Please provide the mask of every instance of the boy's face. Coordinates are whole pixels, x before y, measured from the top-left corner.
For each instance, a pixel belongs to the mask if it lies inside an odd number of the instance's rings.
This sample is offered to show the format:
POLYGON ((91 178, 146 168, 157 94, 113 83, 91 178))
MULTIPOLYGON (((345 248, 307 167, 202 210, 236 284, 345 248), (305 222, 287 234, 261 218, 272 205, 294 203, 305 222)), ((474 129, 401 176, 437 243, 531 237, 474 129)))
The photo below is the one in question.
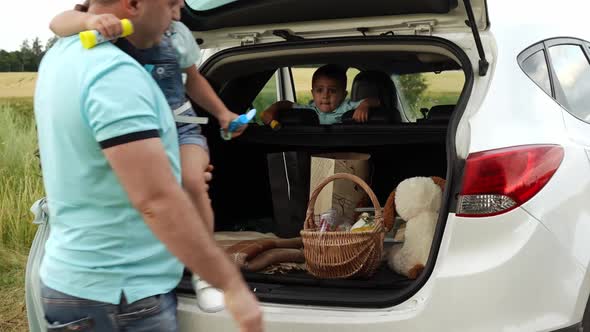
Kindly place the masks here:
POLYGON ((317 108, 322 112, 332 112, 342 103, 348 93, 342 83, 337 80, 328 77, 320 76, 312 83, 312 92, 313 100, 317 108))

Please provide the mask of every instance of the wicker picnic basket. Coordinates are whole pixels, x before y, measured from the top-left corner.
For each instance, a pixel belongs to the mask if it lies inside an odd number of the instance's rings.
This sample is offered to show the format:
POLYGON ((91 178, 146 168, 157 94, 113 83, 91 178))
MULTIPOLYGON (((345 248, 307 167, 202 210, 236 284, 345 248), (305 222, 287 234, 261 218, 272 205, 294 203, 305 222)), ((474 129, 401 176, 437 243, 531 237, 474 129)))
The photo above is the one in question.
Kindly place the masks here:
POLYGON ((319 278, 334 279, 353 277, 369 277, 375 272, 381 261, 383 250, 384 232, 382 210, 377 198, 365 181, 355 175, 344 173, 337 173, 327 178, 318 185, 311 195, 303 230, 300 233, 303 241, 306 264, 308 272, 319 278), (317 228, 314 221, 314 208, 317 197, 325 185, 337 179, 346 179, 354 182, 362 188, 369 196, 375 208, 375 226, 373 230, 356 232, 342 231, 320 232, 317 228))

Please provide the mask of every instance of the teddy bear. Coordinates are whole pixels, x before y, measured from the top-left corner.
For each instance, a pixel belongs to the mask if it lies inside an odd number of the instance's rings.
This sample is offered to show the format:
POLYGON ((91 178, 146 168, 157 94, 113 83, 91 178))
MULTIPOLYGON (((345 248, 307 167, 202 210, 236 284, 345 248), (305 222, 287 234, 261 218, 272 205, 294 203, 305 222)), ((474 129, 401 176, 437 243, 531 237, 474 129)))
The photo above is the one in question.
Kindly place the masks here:
POLYGON ((395 209, 398 215, 406 222, 403 246, 393 246, 387 259, 389 267, 396 272, 412 279, 416 279, 423 270, 429 255, 437 222, 439 209, 441 205, 442 195, 442 187, 444 187, 444 180, 440 178, 422 177, 413 177, 402 181, 395 190, 395 209))

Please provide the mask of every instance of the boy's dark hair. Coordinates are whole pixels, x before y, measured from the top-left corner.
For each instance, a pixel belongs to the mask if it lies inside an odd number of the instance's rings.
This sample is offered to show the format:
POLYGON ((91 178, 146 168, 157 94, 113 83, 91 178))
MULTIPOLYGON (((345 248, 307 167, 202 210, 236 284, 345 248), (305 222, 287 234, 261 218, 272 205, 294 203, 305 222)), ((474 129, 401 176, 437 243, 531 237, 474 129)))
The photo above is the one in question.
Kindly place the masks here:
POLYGON ((342 84, 343 89, 346 89, 347 82, 346 69, 341 66, 333 64, 329 64, 322 66, 315 71, 312 77, 312 86, 318 77, 325 77, 336 80, 342 84))
POLYGON ((74 10, 82 12, 87 12, 89 8, 90 4, 90 0, 87 0, 80 4, 76 4, 74 8, 74 10))

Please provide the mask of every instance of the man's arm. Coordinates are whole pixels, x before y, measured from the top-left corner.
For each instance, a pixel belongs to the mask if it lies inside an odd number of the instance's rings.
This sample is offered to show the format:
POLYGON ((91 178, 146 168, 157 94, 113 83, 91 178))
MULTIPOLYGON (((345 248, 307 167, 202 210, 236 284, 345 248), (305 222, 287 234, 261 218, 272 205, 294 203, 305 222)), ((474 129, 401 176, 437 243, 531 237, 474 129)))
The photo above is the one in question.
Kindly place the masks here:
POLYGON ((103 152, 127 193, 132 204, 141 214, 146 223, 161 242, 192 271, 200 276, 214 286, 223 290, 225 295, 227 308, 242 327, 252 327, 243 331, 260 331, 262 316, 255 298, 246 285, 238 269, 215 242, 188 196, 173 176, 165 150, 159 138, 148 138, 106 148, 103 152))

